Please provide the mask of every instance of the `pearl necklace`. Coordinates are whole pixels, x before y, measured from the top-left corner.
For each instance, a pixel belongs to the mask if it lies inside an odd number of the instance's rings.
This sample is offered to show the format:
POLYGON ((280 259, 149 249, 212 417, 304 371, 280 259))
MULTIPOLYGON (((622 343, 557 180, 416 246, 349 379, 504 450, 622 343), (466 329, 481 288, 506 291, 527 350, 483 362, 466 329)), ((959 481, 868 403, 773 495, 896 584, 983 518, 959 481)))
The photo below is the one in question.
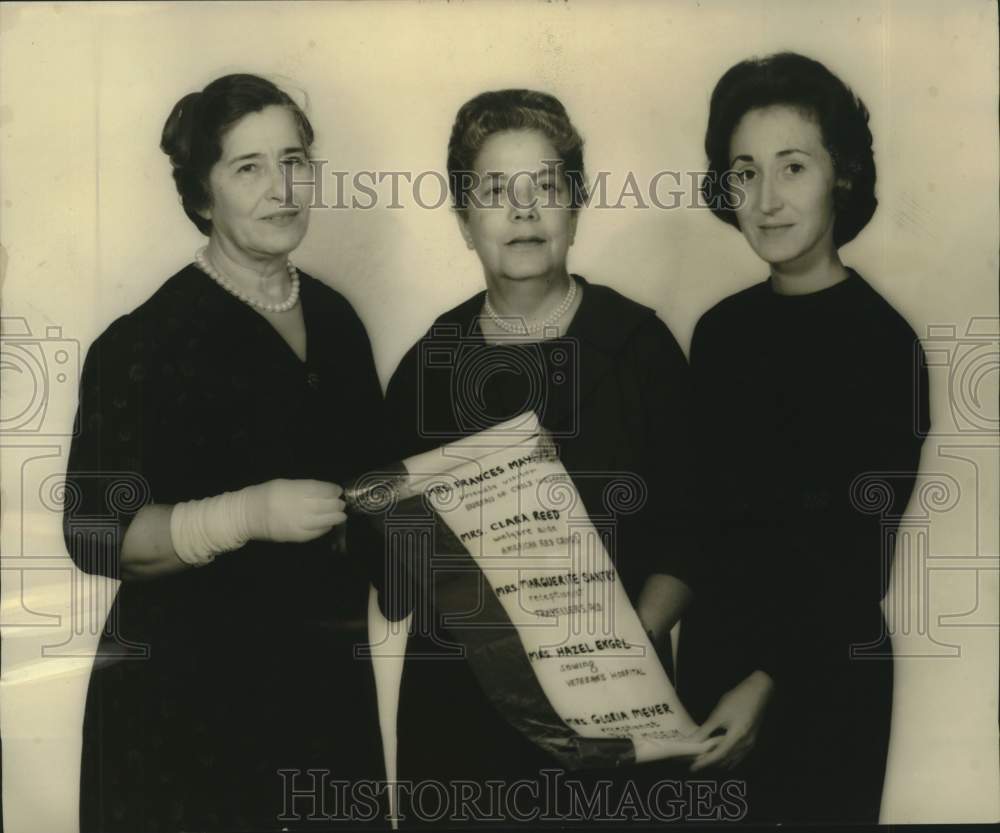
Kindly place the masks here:
POLYGON ((520 318, 516 319, 517 323, 512 323, 508 320, 511 316, 504 318, 499 315, 490 302, 488 292, 484 301, 484 310, 493 322, 499 327, 508 333, 520 335, 531 335, 542 331, 545 327, 556 324, 566 313, 574 302, 577 292, 577 284, 574 278, 570 277, 570 283, 564 298, 548 317, 529 326, 520 318))
POLYGON ((231 294, 254 308, 265 312, 280 313, 288 311, 295 307, 298 301, 300 289, 300 279, 296 268, 289 260, 285 263, 291 282, 291 289, 289 295, 284 301, 274 303, 262 302, 248 295, 220 273, 209 263, 206 254, 206 248, 201 248, 196 254, 195 258, 196 264, 203 272, 231 294))

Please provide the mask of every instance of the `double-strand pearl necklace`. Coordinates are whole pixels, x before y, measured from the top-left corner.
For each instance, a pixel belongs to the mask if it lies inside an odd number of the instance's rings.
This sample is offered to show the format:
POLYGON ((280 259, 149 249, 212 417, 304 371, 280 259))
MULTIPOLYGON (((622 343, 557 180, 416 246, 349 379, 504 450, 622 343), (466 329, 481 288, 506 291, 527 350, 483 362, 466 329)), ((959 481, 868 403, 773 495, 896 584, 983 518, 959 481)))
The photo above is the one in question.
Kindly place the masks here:
POLYGON ((291 289, 287 298, 283 302, 270 303, 260 301, 248 295, 214 268, 209 262, 206 255, 206 249, 202 248, 196 253, 195 260, 198 267, 224 289, 239 299, 251 306, 264 312, 281 313, 292 309, 298 301, 300 288, 300 280, 297 270, 289 260, 285 263, 291 282, 291 289))
POLYGON ((513 323, 507 318, 500 317, 490 302, 488 292, 484 301, 484 310, 493 322, 499 327, 508 333, 520 335, 531 335, 540 332, 546 327, 553 325, 560 321, 572 305, 577 293, 577 284, 574 278, 570 277, 569 286, 563 299, 547 318, 527 326, 523 319, 515 319, 518 323, 513 323))

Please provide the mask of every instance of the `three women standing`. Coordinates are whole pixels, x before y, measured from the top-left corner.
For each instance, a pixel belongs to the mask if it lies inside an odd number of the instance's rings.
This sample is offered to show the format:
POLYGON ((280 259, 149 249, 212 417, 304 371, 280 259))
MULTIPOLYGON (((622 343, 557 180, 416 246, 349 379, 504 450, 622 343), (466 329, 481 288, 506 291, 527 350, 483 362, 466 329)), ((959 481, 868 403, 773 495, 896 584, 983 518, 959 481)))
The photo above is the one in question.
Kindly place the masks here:
MULTIPOLYGON (((717 216, 738 228, 771 270, 768 280, 721 302, 701 318, 691 346, 699 458, 692 456, 691 383, 678 343, 652 310, 569 272, 566 262, 586 195, 581 138, 556 98, 524 89, 484 93, 460 108, 449 144, 448 171, 460 232, 482 267, 487 289, 442 316, 403 359, 386 392, 391 430, 382 435, 380 394, 365 330, 345 300, 287 263, 306 232, 308 199, 286 200, 284 169, 306 165, 313 132, 302 111, 274 85, 253 76, 226 76, 177 104, 162 134, 186 213, 209 239, 208 248, 138 309, 111 325, 89 352, 81 387, 80 430, 70 458, 67 546, 80 568, 125 580, 91 680, 84 734, 82 817, 84 830, 265 829, 279 827, 287 787, 278 770, 329 770, 337 780, 380 777, 381 757, 370 668, 352 655, 367 585, 360 561, 333 554, 328 532, 345 520, 338 482, 387 460, 403 458, 505 421, 530 407, 553 436, 590 514, 602 513, 603 475, 636 474, 648 489, 643 510, 619 518, 611 556, 630 599, 653 637, 663 639, 696 584, 700 602, 685 616, 680 690, 706 735, 725 735, 693 768, 745 766, 754 818, 789 821, 877 821, 887 748, 892 689, 891 652, 881 611, 894 526, 909 499, 927 421, 926 383, 914 376, 919 345, 911 328, 837 253, 873 215, 875 172, 866 110, 844 85, 817 62, 789 54, 738 64, 721 79, 713 95, 706 144, 712 171, 705 193, 717 216), (852 488, 867 473, 903 473, 881 517, 852 499, 852 488), (691 527, 696 468, 709 475, 699 537, 691 527), (421 360, 439 346, 453 357, 446 373, 421 360), (139 491, 127 505, 114 498, 122 482, 139 491)), ((411 607, 386 610, 394 617, 415 613, 403 675, 398 722, 400 779, 446 782, 533 779, 558 765, 498 715, 466 662, 443 650, 432 598, 410 594, 411 607)))

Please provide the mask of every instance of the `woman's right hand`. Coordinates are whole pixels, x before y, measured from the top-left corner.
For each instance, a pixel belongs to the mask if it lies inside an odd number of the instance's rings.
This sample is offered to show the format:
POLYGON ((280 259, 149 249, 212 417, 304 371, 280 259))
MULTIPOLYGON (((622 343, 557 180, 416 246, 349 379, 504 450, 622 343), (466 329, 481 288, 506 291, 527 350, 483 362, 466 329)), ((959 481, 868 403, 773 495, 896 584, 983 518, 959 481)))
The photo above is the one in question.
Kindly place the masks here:
POLYGON ((695 772, 710 766, 729 769, 739 764, 753 750, 774 686, 771 676, 762 670, 756 670, 723 696, 705 722, 691 738, 696 741, 708 740, 718 729, 724 732, 718 744, 697 756, 691 764, 690 771, 695 772))
POLYGON ((313 480, 276 479, 249 487, 246 504, 248 527, 252 539, 280 542, 305 542, 319 537, 346 520, 345 504, 341 497, 344 490, 337 484, 313 480))

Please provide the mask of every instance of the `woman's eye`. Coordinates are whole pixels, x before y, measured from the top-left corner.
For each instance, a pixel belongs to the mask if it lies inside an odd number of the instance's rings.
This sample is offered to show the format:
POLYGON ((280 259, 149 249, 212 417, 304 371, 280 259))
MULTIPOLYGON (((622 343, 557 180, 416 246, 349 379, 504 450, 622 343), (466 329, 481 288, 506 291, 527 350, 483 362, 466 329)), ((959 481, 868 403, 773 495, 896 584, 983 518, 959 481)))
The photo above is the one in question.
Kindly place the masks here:
POLYGON ((302 157, 290 157, 282 160, 282 164, 286 166, 301 166, 307 163, 306 159, 302 157))
POLYGON ((804 170, 804 166, 799 163, 792 163, 788 165, 787 169, 789 173, 796 174, 804 170))
POLYGON ((748 182, 755 178, 756 174, 755 170, 749 169, 744 169, 736 172, 738 179, 742 182, 748 182))
POLYGON ((257 167, 255 163, 246 163, 240 166, 237 170, 238 173, 251 173, 255 171, 257 167))

